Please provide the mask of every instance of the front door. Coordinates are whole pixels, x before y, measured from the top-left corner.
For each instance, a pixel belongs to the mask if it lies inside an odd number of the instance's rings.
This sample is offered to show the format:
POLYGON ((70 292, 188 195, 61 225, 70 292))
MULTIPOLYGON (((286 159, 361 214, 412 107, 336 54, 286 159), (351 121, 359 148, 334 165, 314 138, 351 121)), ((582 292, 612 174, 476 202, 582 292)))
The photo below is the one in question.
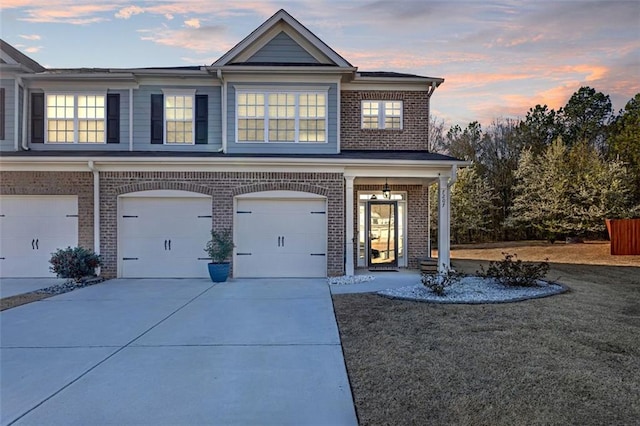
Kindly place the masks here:
POLYGON ((370 267, 397 267, 398 263, 398 255, 397 244, 398 240, 397 217, 398 205, 397 201, 370 201, 367 205, 368 237, 367 241, 370 267))

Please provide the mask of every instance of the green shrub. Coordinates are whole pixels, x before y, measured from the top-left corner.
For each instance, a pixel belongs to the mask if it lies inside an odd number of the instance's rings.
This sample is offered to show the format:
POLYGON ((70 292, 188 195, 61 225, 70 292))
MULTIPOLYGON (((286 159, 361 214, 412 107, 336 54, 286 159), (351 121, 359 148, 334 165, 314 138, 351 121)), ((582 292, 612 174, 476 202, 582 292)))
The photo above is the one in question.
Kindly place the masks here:
POLYGON ((63 278, 72 279, 78 283, 83 277, 95 275, 95 268, 101 266, 102 262, 100 256, 91 251, 81 247, 68 247, 65 249, 58 249, 52 256, 50 260, 51 265, 50 270, 55 273, 58 277, 63 278))
POLYGON ((464 274, 456 272, 451 269, 447 269, 445 273, 439 274, 435 274, 421 273, 421 284, 438 296, 444 296, 446 292, 446 288, 460 281, 460 279, 464 277, 464 274))
POLYGON ((222 263, 227 261, 232 256, 234 247, 232 229, 226 229, 219 231, 211 229, 211 240, 208 241, 204 250, 212 260, 212 263, 222 263))
POLYGON ((517 258, 517 254, 513 254, 502 252, 504 259, 499 261, 491 261, 486 271, 481 265, 481 270, 476 273, 484 278, 493 278, 502 284, 507 286, 528 287, 536 286, 538 280, 544 279, 549 270, 548 259, 539 263, 524 262, 517 258))

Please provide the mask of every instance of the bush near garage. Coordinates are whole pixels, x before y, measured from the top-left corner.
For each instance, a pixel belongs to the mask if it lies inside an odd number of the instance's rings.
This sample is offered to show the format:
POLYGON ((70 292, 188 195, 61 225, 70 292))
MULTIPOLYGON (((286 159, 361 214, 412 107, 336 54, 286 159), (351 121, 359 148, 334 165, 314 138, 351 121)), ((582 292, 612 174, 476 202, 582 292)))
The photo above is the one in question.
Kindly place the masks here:
POLYGON ((101 257, 90 250, 80 247, 68 247, 65 249, 58 249, 52 256, 50 260, 51 265, 50 270, 56 274, 60 278, 64 278, 79 282, 85 277, 95 275, 95 269, 102 265, 101 257))

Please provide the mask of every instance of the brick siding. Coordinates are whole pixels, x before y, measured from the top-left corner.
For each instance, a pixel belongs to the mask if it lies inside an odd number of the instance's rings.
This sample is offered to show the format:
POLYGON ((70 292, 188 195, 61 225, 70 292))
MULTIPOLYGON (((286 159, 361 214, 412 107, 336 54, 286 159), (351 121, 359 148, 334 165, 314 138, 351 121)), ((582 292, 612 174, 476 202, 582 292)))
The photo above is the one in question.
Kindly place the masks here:
POLYGON ((218 229, 233 226, 233 197, 242 194, 261 191, 280 190, 302 191, 326 196, 328 201, 328 239, 327 270, 328 276, 344 275, 344 181, 341 173, 292 173, 270 172, 102 172, 100 181, 101 201, 101 253, 106 263, 102 270, 103 276, 112 277, 117 274, 117 197, 126 193, 149 190, 182 190, 210 195, 213 199, 213 226, 218 229))
POLYGON ((419 150, 424 151, 428 150, 429 100, 426 91, 356 91, 342 90, 341 95, 341 117, 340 142, 341 150, 419 150), (361 129, 361 100, 403 100, 403 130, 395 130, 361 129))
POLYGON ((93 250, 94 246, 93 223, 93 174, 89 172, 41 172, 5 171, 0 173, 0 194, 7 195, 78 195, 78 245, 93 250))

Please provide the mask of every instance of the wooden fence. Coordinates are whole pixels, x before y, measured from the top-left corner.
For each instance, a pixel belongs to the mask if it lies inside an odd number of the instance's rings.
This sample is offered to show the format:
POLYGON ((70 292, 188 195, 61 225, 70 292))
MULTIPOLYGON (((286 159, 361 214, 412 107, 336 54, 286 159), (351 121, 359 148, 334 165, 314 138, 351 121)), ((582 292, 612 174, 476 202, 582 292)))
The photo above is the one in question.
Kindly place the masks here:
POLYGON ((606 222, 607 229, 611 243, 611 255, 640 255, 640 219, 607 219, 606 222))

